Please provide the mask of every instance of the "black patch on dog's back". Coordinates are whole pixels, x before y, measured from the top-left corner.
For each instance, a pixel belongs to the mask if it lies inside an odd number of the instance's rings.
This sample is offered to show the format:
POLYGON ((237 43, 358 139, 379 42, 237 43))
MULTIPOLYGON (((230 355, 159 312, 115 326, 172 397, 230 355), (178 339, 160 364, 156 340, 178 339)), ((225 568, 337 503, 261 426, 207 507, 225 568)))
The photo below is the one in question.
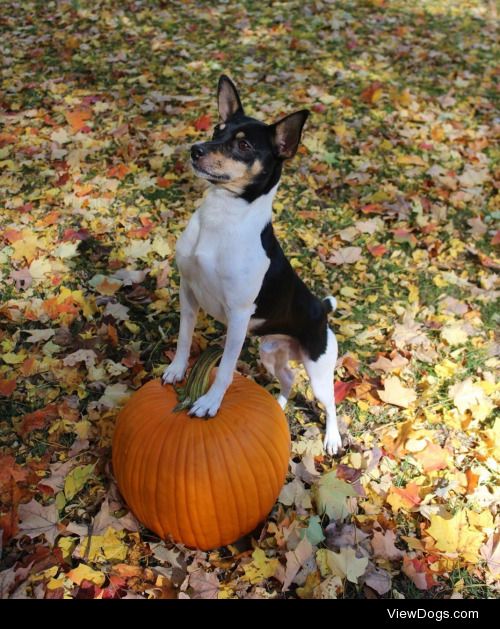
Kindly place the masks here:
POLYGON ((327 313, 331 308, 329 302, 323 302, 312 294, 296 273, 287 259, 274 233, 272 224, 268 223, 261 233, 261 243, 270 261, 270 265, 265 275, 261 289, 256 300, 256 309, 252 317, 266 320, 252 331, 256 335, 283 334, 296 338, 309 355, 312 360, 316 360, 326 351, 327 343, 327 313))

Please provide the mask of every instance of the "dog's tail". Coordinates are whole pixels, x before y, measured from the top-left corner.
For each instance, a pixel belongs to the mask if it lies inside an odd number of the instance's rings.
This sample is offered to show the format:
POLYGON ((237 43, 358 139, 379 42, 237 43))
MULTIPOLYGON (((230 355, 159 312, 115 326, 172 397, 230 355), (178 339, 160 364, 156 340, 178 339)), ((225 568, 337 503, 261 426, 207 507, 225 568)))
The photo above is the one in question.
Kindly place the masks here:
POLYGON ((325 310, 326 313, 333 312, 337 307, 337 302, 334 296, 329 296, 324 299, 322 303, 323 303, 325 310))

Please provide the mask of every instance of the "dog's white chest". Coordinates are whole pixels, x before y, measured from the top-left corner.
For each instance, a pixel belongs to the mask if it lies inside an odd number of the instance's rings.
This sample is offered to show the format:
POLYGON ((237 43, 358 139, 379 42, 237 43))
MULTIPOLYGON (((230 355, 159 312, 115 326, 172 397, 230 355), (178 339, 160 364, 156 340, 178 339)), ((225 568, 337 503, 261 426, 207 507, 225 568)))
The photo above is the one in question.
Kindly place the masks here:
POLYGON ((213 317, 226 324, 230 310, 251 308, 261 288, 263 279, 269 265, 269 260, 261 244, 260 235, 270 218, 272 198, 265 207, 264 203, 252 204, 220 194, 212 194, 194 214, 177 243, 176 250, 176 258, 182 279, 190 288, 200 306, 213 317))

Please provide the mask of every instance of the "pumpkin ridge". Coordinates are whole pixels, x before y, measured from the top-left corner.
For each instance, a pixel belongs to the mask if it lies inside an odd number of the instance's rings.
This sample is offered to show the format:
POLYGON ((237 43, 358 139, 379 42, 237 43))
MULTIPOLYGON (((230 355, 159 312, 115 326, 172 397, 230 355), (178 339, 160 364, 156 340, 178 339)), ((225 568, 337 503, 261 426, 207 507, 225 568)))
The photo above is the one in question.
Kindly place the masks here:
MULTIPOLYGON (((163 436, 162 442, 159 454, 157 459, 156 472, 155 478, 156 478, 158 483, 160 482, 161 470, 163 461, 169 459, 164 457, 165 446, 169 447, 169 446, 173 439, 169 439, 170 434, 176 427, 172 428, 169 421, 169 429, 163 436)), ((154 493, 154 516, 158 523, 160 529, 163 533, 164 537, 164 528, 159 516, 162 511, 160 507, 160 502, 162 498, 162 494, 157 489, 154 493)))
MULTIPOLYGON (((232 436, 232 432, 231 427, 228 428, 223 415, 220 417, 219 425, 215 424, 212 433, 212 443, 217 448, 218 454, 218 458, 224 469, 224 476, 230 481, 226 484, 226 488, 229 488, 228 492, 231 496, 234 507, 234 513, 238 531, 241 531, 244 527, 243 523, 246 519, 246 514, 248 511, 248 506, 245 492, 238 477, 235 480, 231 474, 231 466, 220 445, 221 441, 225 440, 229 441, 232 436), (244 496, 245 510, 245 519, 240 512, 238 498, 235 492, 234 484, 238 484, 238 491, 244 496)), ((228 528, 235 525, 233 521, 228 528)))
MULTIPOLYGON (((281 462, 281 458, 279 450, 277 449, 273 439, 262 439, 261 432, 257 431, 254 423, 248 422, 249 431, 250 431, 259 443, 263 451, 265 452, 269 459, 271 466, 275 473, 275 480, 282 475, 281 462)), ((274 418, 269 420, 275 424, 274 418)), ((275 490, 273 486, 273 494, 275 490)))
MULTIPOLYGON (((201 488, 202 495, 199 494, 200 489, 198 481, 200 473, 199 462, 203 459, 198 454, 197 449, 201 448, 202 442, 197 433, 197 426, 193 423, 189 427, 190 440, 191 446, 190 452, 191 458, 190 472, 192 475, 192 488, 194 499, 190 505, 195 517, 190 520, 196 523, 201 521, 198 505, 204 501, 203 491, 204 487, 201 488)), ((206 544, 206 531, 201 527, 193 526, 193 530, 196 529, 194 537, 196 545, 203 548, 206 544)), ((195 418, 190 418, 189 422, 196 422, 195 418)))
MULTIPOLYGON (((196 504, 196 489, 195 474, 192 467, 193 463, 190 456, 193 450, 191 445, 193 440, 192 430, 189 429, 185 431, 186 450, 184 458, 184 474, 186 490, 186 500, 185 500, 188 525, 189 531, 193 540, 192 545, 197 547, 198 543, 198 534, 197 529, 193 522, 198 522, 196 504), (192 517, 193 513, 195 514, 195 518, 192 517), (191 473, 193 473, 193 478, 191 477, 191 473), (195 499, 192 499, 193 495, 195 499)), ((191 421, 190 417, 187 421, 191 421)))
MULTIPOLYGON (((164 439, 167 444, 167 449, 164 454, 164 460, 167 464, 166 475, 164 490, 162 494, 161 509, 160 513, 167 511, 171 511, 170 533, 176 537, 178 537, 176 532, 179 528, 177 516, 177 509, 168 507, 175 503, 175 477, 174 473, 179 447, 179 434, 181 431, 181 418, 173 418, 169 416, 166 420, 169 422, 170 430, 164 439)), ((163 520, 160 520, 162 537, 165 539, 168 533, 164 524, 163 520)))
MULTIPOLYGON (((147 480, 149 473, 148 466, 151 460, 152 455, 157 444, 156 435, 162 431, 162 426, 161 417, 159 418, 155 412, 158 403, 156 399, 160 396, 155 395, 153 399, 155 402, 154 410, 150 413, 151 421, 141 425, 141 433, 152 434, 152 437, 147 440, 141 440, 144 445, 137 449, 137 454, 139 454, 141 449, 144 448, 140 461, 140 465, 137 471, 137 489, 136 494, 140 509, 143 514, 148 514, 148 505, 150 499, 147 490, 148 485, 147 480), (152 424, 152 427, 147 430, 148 424, 152 424)), ((134 471, 135 465, 130 467, 132 478, 135 477, 134 471)), ((145 518, 144 520, 150 529, 152 524, 149 517, 146 522, 145 518)))
MULTIPOLYGON (((206 433, 212 432, 207 425, 207 430, 199 430, 199 436, 203 449, 203 454, 202 459, 205 463, 205 473, 204 478, 213 478, 213 475, 211 467, 211 455, 206 438, 206 433)), ((220 537, 222 529, 221 521, 220 520, 214 493, 211 483, 207 483, 208 489, 210 493, 210 501, 213 506, 213 511, 215 515, 215 520, 218 532, 220 537)))
MULTIPOLYGON (((184 469, 184 473, 179 473, 176 478, 172 473, 172 502, 175 507, 173 508, 178 533, 172 533, 174 537, 178 539, 182 536, 183 524, 183 520, 187 518, 187 514, 183 507, 184 505, 181 496, 186 494, 186 483, 185 472, 186 462, 181 458, 185 455, 186 434, 186 430, 179 430, 179 438, 175 452, 175 458, 173 468, 175 471, 182 465, 184 469)), ((184 410, 179 417, 179 421, 183 421, 184 410)))
MULTIPOLYGON (((138 423, 137 428, 129 435, 125 432, 124 438, 125 442, 122 446, 124 451, 123 463, 117 473, 122 478, 118 480, 118 484, 130 485, 132 489, 131 496, 128 500, 128 506, 133 510, 137 510, 138 518, 142 519, 142 512, 141 505, 136 501, 136 496, 140 494, 140 488, 141 478, 139 470, 142 453, 138 448, 131 448, 130 444, 142 433, 143 427, 142 423, 138 423)), ((134 429, 134 423, 132 418, 127 411, 120 420, 123 422, 124 430, 131 425, 134 429)), ((151 418, 146 416, 144 423, 150 423, 153 421, 151 418)), ((140 404, 139 408, 143 407, 140 404)))
MULTIPOLYGON (((288 468, 289 452, 286 461, 286 469, 283 471, 282 457, 273 438, 275 429, 278 424, 275 413, 269 411, 266 418, 260 422, 246 421, 248 430, 259 444, 262 450, 267 456, 269 460, 271 468, 274 472, 274 475, 269 475, 268 477, 273 494, 280 489, 275 487, 275 483, 280 481, 285 475, 288 468), (269 426, 273 429, 273 434, 268 438, 262 439, 262 427, 264 421, 267 421, 269 426)), ((256 408, 262 411, 262 401, 258 395, 249 396, 247 398, 252 405, 252 411, 256 408)), ((269 403, 270 406, 278 405, 273 396, 270 396, 269 403)), ((258 390, 254 388, 252 393, 257 394, 258 390)), ((287 422, 283 426, 288 429, 287 422)), ((287 429, 287 436, 289 439, 289 432, 287 429)), ((266 414, 261 411, 261 416, 266 414)), ((279 410, 276 408, 270 410, 279 410)))
MULTIPOLYGON (((253 466, 245 454, 245 448, 242 444, 238 433, 233 431, 228 423, 230 422, 230 418, 223 417, 225 423, 233 438, 235 445, 238 446, 240 453, 239 459, 245 461, 247 469, 247 476, 252 478, 258 505, 259 505, 259 511, 262 511, 262 505, 260 492, 253 470, 253 466)), ((248 487, 242 487, 242 495, 243 495, 247 513, 249 513, 247 496, 249 496, 248 487)), ((241 479, 237 478, 238 482, 241 479)))

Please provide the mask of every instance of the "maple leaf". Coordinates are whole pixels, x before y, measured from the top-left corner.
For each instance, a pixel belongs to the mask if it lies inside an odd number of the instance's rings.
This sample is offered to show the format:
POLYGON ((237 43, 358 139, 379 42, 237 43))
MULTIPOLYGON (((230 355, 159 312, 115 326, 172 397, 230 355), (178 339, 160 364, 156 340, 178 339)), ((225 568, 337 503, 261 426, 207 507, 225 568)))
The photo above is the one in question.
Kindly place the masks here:
POLYGON ((328 262, 336 265, 351 264, 355 263, 360 259, 362 251, 361 247, 346 247, 337 250, 329 257, 328 262))
POLYGON ((203 114, 198 118, 194 121, 193 125, 197 131, 207 131, 211 128, 212 124, 211 116, 208 114, 203 114))
POLYGON ((102 572, 94 569, 82 563, 80 563, 77 567, 69 571, 66 576, 77 585, 81 585, 83 581, 88 581, 98 586, 102 586, 106 578, 105 574, 102 572))
POLYGON ((72 111, 66 111, 64 114, 68 123, 71 127, 73 132, 78 132, 84 130, 86 127, 86 122, 92 118, 92 110, 83 108, 79 109, 76 109, 72 111))
POLYGON ((326 513, 331 520, 342 520, 346 518, 350 512, 347 505, 347 498, 357 496, 357 494, 351 485, 338 478, 335 471, 331 471, 320 478, 318 482, 313 486, 312 491, 318 510, 321 514, 326 513))
POLYGON ((379 557, 393 561, 403 558, 403 554, 394 544, 396 537, 395 532, 389 529, 385 531, 375 530, 371 542, 374 552, 374 557, 379 557))
POLYGON ((285 555, 287 561, 282 591, 287 591, 292 582, 299 571, 313 554, 313 548, 308 538, 304 537, 299 543, 294 550, 288 551, 285 555))
POLYGON ((412 455, 422 466, 425 473, 438 470, 445 469, 448 467, 449 452, 437 444, 432 442, 426 442, 425 447, 420 451, 412 455))
POLYGON ((110 508, 109 497, 106 496, 97 515, 94 519, 93 526, 93 532, 97 535, 102 533, 111 527, 119 531, 125 530, 134 531, 139 531, 139 524, 135 517, 130 512, 118 518, 111 513, 110 508))
POLYGON ((196 570, 189 576, 189 584, 193 590, 191 598, 198 599, 217 599, 220 585, 216 574, 212 573, 207 573, 200 570, 196 570))
POLYGON ((463 414, 469 409, 474 417, 481 421, 487 417, 493 409, 493 403, 479 384, 473 382, 472 377, 467 379, 454 385, 449 388, 449 394, 458 410, 463 414))
POLYGON ((359 382, 358 380, 351 380, 349 381, 336 381, 334 384, 334 390, 335 400, 337 404, 344 400, 359 382))
POLYGON ((403 563, 402 572, 408 576, 418 589, 424 590, 428 590, 436 584, 435 578, 428 565, 424 560, 403 556, 403 563))
POLYGON ((384 390, 379 390, 378 393, 379 397, 384 401, 391 404, 405 408, 408 408, 417 398, 416 392, 413 390, 403 386, 400 380, 395 376, 391 376, 384 381, 384 390))
POLYGON ((281 503, 289 506, 295 504, 297 508, 308 509, 312 507, 311 499, 302 482, 299 478, 295 478, 294 480, 284 485, 278 498, 281 503))
POLYGON ((48 423, 58 417, 58 410, 56 404, 49 404, 43 408, 25 415, 18 419, 16 423, 17 427, 17 431, 20 436, 24 438, 33 431, 45 428, 48 423))
POLYGON ((376 591, 380 595, 386 594, 391 589, 392 581, 390 574, 386 570, 369 564, 369 568, 364 577, 364 583, 368 586, 376 591))
POLYGON ((272 559, 268 559, 263 549, 256 548, 252 554, 252 562, 245 565, 244 568, 244 579, 249 581, 253 584, 259 583, 265 579, 275 576, 277 572, 281 567, 278 559, 274 558, 272 559))
POLYGON ((390 359, 380 354, 376 361, 369 365, 371 369, 381 370, 387 373, 397 370, 399 370, 407 366, 409 362, 406 358, 397 353, 390 359))
POLYGON ((72 469, 66 477, 64 485, 64 493, 67 501, 72 500, 75 495, 81 490, 92 476, 94 472, 95 466, 93 463, 85 466, 78 466, 72 469))
POLYGON ((469 523, 466 510, 461 510, 456 512, 454 516, 443 517, 439 515, 431 516, 430 520, 431 524, 427 529, 427 534, 434 538, 436 544, 436 548, 443 552, 448 553, 454 556, 459 556, 472 563, 476 563, 478 560, 480 547, 484 539, 484 534, 476 530, 472 529, 469 523))
POLYGON ((346 578, 353 583, 358 583, 358 579, 365 573, 369 562, 368 557, 357 557, 355 549, 348 547, 344 547, 337 553, 327 549, 320 549, 317 554, 323 554, 330 573, 342 578, 346 578))
POLYGON ((58 513, 55 503, 45 507, 35 500, 33 498, 29 503, 20 505, 18 510, 20 519, 19 529, 21 533, 28 535, 31 539, 43 533, 50 544, 54 544, 55 538, 60 532, 58 525, 58 513))
POLYGON ((364 89, 361 94, 361 100, 369 104, 374 105, 380 100, 383 95, 383 84, 377 81, 364 89))
POLYGON ((15 390, 17 385, 17 378, 13 377, 15 378, 10 379, 6 379, 0 378, 0 395, 7 397, 10 397, 15 390))
POLYGON ((372 256, 376 257, 380 257, 386 254, 388 251, 387 247, 383 244, 375 244, 373 245, 369 245, 367 246, 368 250, 372 256))
POLYGON ((481 556, 486 562, 489 571, 492 577, 496 579, 500 576, 500 533, 492 533, 485 544, 481 547, 480 552, 481 556))
POLYGON ((420 492, 420 487, 414 483, 408 483, 405 488, 395 486, 391 486, 387 497, 387 501, 392 507, 394 511, 398 511, 401 509, 409 511, 409 510, 413 510, 421 503, 420 492))

